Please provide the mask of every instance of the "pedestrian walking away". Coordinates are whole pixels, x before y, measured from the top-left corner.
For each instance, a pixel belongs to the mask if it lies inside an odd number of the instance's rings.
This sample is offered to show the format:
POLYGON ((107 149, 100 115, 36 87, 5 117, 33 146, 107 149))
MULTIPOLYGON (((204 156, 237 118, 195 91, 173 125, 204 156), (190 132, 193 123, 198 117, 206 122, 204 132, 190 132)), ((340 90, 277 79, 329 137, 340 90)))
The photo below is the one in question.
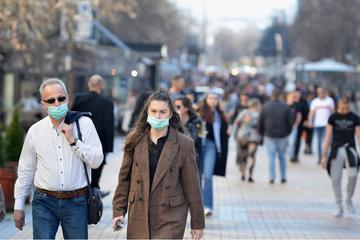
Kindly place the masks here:
POLYGON ((49 115, 31 126, 26 136, 20 157, 18 169, 18 178, 15 185, 15 197, 14 216, 15 226, 22 231, 25 224, 24 204, 34 184, 35 190, 32 203, 33 233, 33 239, 54 239, 59 225, 61 225, 64 238, 69 239, 81 238, 85 240, 88 236, 88 213, 87 204, 88 200, 86 176, 83 163, 87 164, 86 169, 89 173, 91 168, 97 168, 101 163, 103 157, 101 144, 92 120, 87 117, 80 117, 78 121, 81 127, 83 142, 78 139, 76 124, 66 124, 65 120, 68 115, 68 97, 65 84, 59 79, 54 78, 43 81, 39 89, 43 108, 49 115))
POLYGON ((359 143, 360 141, 360 120, 357 115, 350 111, 350 99, 346 97, 342 97, 338 103, 337 111, 330 116, 327 124, 325 140, 323 146, 323 150, 321 164, 324 168, 327 168, 332 182, 332 187, 334 192, 336 207, 334 214, 335 217, 343 217, 342 194, 341 186, 343 169, 345 166, 348 179, 347 183, 345 204, 349 213, 354 214, 355 210, 352 200, 354 194, 359 168, 359 157, 356 149, 355 134, 359 143), (330 152, 328 155, 328 149, 330 145, 330 152))
MULTIPOLYGON (((99 183, 103 168, 106 163, 106 157, 108 153, 113 152, 114 130, 114 106, 112 101, 106 98, 101 95, 105 88, 105 82, 103 78, 99 75, 94 75, 89 78, 88 85, 89 92, 79 94, 75 95, 75 98, 73 102, 72 110, 76 111, 89 112, 91 113, 91 118, 94 123, 96 129, 100 139, 103 151, 104 158, 100 166, 96 169, 92 169, 91 174, 91 187, 100 189, 99 183)), ((111 192, 107 191, 100 191, 101 196, 104 197, 106 196, 111 192)))
POLYGON ((213 91, 209 91, 206 96, 199 105, 199 114, 206 123, 206 129, 207 133, 203 143, 202 154, 201 153, 202 159, 201 161, 203 164, 202 170, 203 174, 203 194, 205 213, 208 217, 212 214, 213 208, 213 175, 225 176, 227 158, 228 148, 229 128, 224 114, 220 108, 219 104, 220 102, 219 96, 213 91))
POLYGON ((191 217, 191 234, 193 239, 201 239, 205 225, 204 216, 194 144, 190 137, 185 135, 179 116, 174 108, 169 93, 161 88, 150 96, 143 110, 140 114, 134 128, 127 137, 125 142, 123 162, 119 174, 118 183, 113 200, 113 215, 112 226, 114 230, 119 230, 124 222, 125 213, 128 213, 127 238, 143 239, 151 238, 183 239, 189 208, 191 217))
POLYGON ((292 111, 289 106, 284 103, 280 101, 281 92, 276 89, 272 91, 271 101, 265 103, 260 113, 259 122, 259 131, 262 137, 264 135, 264 143, 268 153, 269 165, 269 183, 273 184, 275 180, 276 176, 275 169, 275 165, 276 155, 279 155, 280 164, 281 183, 287 183, 286 168, 286 148, 287 150, 288 137, 291 132, 293 125, 293 119, 294 119, 292 111))

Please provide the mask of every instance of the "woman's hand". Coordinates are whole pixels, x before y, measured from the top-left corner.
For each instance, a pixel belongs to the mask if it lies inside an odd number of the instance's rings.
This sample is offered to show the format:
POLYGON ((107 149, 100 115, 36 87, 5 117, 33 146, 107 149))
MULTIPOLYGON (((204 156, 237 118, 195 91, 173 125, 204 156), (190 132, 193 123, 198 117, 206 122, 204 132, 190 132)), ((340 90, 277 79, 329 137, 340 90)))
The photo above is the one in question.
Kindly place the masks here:
POLYGON ((203 234, 203 230, 201 229, 192 229, 191 231, 191 235, 192 239, 198 240, 202 239, 203 234))
POLYGON ((124 216, 121 216, 113 218, 112 223, 112 228, 114 231, 118 231, 121 230, 122 226, 123 223, 124 225, 124 216))

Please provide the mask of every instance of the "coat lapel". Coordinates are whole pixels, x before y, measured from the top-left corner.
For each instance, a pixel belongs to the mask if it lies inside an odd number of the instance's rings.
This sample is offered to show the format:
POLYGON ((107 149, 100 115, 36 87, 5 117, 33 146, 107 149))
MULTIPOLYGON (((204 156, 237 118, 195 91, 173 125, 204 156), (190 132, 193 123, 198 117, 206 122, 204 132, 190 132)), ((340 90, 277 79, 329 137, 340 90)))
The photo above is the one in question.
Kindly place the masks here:
POLYGON ((162 151, 155 173, 155 174, 152 185, 151 192, 152 193, 163 177, 168 170, 173 160, 177 153, 179 146, 177 139, 177 137, 176 130, 170 127, 169 128, 169 135, 167 140, 162 151))
POLYGON ((146 133, 142 139, 141 139, 139 143, 135 149, 136 158, 133 158, 138 160, 136 161, 140 170, 143 181, 144 187, 144 189, 149 189, 150 187, 150 182, 149 184, 150 179, 149 166, 149 162, 148 141, 148 137, 146 133))

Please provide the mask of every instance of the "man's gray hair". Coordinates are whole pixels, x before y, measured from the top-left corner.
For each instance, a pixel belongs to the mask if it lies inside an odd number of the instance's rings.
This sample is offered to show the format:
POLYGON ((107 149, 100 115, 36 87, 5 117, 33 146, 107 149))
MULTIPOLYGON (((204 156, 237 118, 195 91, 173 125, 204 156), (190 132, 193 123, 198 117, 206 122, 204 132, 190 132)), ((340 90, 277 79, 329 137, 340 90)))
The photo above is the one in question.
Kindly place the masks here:
POLYGON ((67 94, 67 91, 65 83, 61 80, 57 78, 50 78, 45 80, 44 80, 41 85, 40 84, 39 91, 42 98, 43 96, 43 94, 45 87, 50 85, 57 84, 61 86, 64 90, 65 94, 67 94))

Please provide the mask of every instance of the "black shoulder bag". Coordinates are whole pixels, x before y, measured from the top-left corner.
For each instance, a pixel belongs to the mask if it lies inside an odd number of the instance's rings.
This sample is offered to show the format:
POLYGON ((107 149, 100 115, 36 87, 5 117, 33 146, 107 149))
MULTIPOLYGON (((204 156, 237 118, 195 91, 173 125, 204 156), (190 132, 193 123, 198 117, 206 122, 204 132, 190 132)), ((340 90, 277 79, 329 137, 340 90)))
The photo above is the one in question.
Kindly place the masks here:
MULTIPOLYGON (((87 181, 88 191, 89 192, 88 197, 88 224, 97 224, 100 220, 102 216, 103 210, 103 205, 99 189, 97 188, 92 188, 90 184, 89 178, 86 166, 87 165, 83 162, 87 181)), ((79 122, 80 121, 76 120, 76 124, 78 132, 78 137, 82 142, 82 135, 80 129, 79 122)))

